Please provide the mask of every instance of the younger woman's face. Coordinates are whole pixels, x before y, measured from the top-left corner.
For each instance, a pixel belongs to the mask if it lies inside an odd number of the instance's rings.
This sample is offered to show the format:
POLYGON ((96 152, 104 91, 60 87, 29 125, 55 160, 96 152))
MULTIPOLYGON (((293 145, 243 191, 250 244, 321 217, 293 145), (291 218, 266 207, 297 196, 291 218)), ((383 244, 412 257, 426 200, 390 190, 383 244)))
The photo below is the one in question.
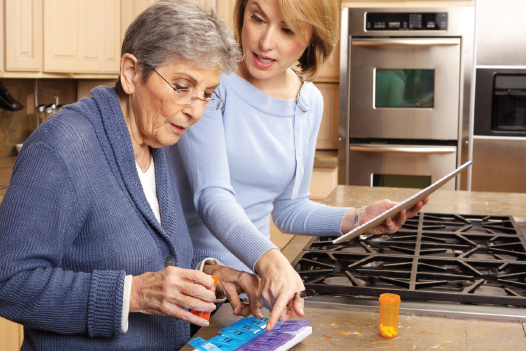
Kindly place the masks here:
MULTIPOLYGON (((301 56, 306 48, 306 44, 301 41, 299 37, 288 28, 282 15, 279 6, 278 0, 249 0, 245 9, 243 25, 241 38, 245 63, 250 74, 257 79, 269 79, 282 74, 285 70, 293 65, 301 56)), ((309 42, 312 35, 312 30, 311 26, 306 26, 303 30, 306 41, 309 42)))

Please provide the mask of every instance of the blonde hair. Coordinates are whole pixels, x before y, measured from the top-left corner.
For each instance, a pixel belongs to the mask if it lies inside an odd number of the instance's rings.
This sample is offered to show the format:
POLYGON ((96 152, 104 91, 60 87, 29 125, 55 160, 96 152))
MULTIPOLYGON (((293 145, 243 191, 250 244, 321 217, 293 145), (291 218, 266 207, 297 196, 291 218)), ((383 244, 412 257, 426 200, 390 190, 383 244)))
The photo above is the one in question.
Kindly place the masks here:
MULTIPOLYGON (((311 81, 316 78, 325 62, 333 52, 340 38, 341 14, 341 0, 279 0, 279 6, 283 17, 287 25, 307 46, 304 52, 298 61, 300 68, 305 79, 311 81), (306 41, 302 29, 306 25, 312 26, 313 34, 309 44, 306 41)), ((234 29, 236 33, 236 37, 242 50, 241 34, 243 26, 244 15, 248 0, 236 0, 234 12, 234 29)))

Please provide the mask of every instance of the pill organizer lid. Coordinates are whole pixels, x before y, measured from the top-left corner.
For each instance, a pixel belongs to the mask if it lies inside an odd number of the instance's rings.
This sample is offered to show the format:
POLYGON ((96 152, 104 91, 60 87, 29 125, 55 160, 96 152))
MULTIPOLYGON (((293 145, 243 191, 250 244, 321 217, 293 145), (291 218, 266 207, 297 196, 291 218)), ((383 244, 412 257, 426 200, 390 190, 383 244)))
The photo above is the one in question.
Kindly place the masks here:
POLYGON ((385 293, 381 295, 380 294, 379 300, 381 303, 390 304, 397 304, 401 302, 400 296, 395 294, 389 293, 385 293))

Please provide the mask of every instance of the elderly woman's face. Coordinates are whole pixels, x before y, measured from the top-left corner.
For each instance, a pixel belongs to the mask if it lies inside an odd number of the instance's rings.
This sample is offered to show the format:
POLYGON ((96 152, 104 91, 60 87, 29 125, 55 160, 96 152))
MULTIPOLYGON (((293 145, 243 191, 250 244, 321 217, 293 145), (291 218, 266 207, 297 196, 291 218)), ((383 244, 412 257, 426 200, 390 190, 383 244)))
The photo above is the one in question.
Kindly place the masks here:
POLYGON ((180 94, 176 93, 172 87, 179 89, 184 88, 194 90, 195 96, 202 99, 210 97, 219 84, 221 72, 218 68, 197 68, 194 63, 185 63, 173 62, 157 68, 144 83, 138 83, 131 99, 132 108, 134 112, 135 124, 145 143, 152 147, 157 148, 175 144, 184 132, 201 118, 205 108, 201 99, 194 99, 192 103, 186 103, 180 99, 180 94))

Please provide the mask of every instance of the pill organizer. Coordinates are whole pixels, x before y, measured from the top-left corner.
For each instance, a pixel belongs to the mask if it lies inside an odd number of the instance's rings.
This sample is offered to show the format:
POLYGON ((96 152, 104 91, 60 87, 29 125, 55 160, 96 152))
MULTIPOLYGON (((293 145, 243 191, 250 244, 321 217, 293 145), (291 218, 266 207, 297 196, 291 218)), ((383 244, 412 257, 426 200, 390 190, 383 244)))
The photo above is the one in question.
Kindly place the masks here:
POLYGON ((312 321, 300 320, 292 320, 280 323, 271 331, 264 331, 268 318, 259 319, 251 317, 249 318, 243 318, 219 331, 220 335, 205 340, 199 337, 190 340, 189 344, 200 351, 285 351, 291 348, 304 339, 312 333, 312 327, 308 326, 312 321))

